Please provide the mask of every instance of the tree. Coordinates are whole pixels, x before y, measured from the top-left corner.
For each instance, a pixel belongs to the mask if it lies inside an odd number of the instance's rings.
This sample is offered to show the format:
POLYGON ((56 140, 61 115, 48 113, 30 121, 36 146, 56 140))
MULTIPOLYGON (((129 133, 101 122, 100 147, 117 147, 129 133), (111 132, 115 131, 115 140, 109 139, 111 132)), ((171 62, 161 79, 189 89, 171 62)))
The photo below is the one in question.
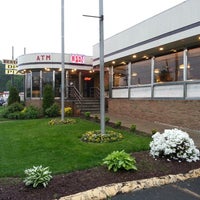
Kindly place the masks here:
POLYGON ((19 92, 18 91, 16 87, 11 86, 9 91, 8 104, 9 105, 14 104, 12 103, 20 102, 19 92))
POLYGON ((46 109, 51 107, 54 103, 54 94, 53 90, 52 85, 47 84, 46 86, 45 84, 43 95, 43 103, 42 105, 44 113, 46 109))

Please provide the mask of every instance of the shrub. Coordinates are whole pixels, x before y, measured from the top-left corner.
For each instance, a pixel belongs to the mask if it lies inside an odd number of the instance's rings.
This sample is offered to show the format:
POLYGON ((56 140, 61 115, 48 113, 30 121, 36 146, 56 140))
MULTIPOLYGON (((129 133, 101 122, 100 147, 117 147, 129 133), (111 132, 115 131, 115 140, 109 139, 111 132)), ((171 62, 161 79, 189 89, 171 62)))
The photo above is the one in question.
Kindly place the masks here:
POLYGON ((115 127, 117 128, 121 127, 121 121, 117 121, 116 123, 115 121, 115 127))
POLYGON ((45 115, 47 115, 49 117, 55 117, 59 115, 59 111, 60 109, 57 103, 54 103, 54 104, 45 110, 45 115))
POLYGON ((97 123, 98 120, 99 119, 97 114, 95 114, 94 118, 97 123))
POLYGON ((41 166, 33 166, 33 168, 27 169, 24 171, 26 176, 24 180, 24 182, 26 186, 33 185, 34 189, 35 188, 40 184, 41 184, 45 187, 47 186, 52 177, 48 167, 45 167, 45 168, 41 166))
POLYGON ((93 131, 89 131, 83 134, 81 139, 83 140, 81 141, 88 142, 100 143, 105 142, 113 142, 118 141, 123 139, 123 135, 120 133, 112 131, 108 131, 108 129, 105 134, 102 134, 100 130, 97 130, 93 131))
POLYGON ((14 104, 12 103, 20 102, 19 92, 18 91, 16 87, 11 86, 9 91, 8 104, 9 105, 14 104))
POLYGON ((91 113, 89 112, 85 112, 84 114, 86 118, 90 118, 91 113))
POLYGON ((157 131, 158 133, 157 129, 152 129, 151 132, 153 136, 157 131))
POLYGON ((187 133, 177 129, 166 129, 162 135, 158 132, 156 133, 152 136, 153 140, 150 144, 150 153, 154 158, 159 157, 164 157, 168 159, 172 159, 182 161, 182 160, 186 160, 188 162, 196 161, 199 160, 200 153, 198 149, 195 146, 193 141, 189 136, 187 133))
POLYGON ((131 133, 132 132, 135 132, 136 130, 136 125, 134 124, 132 124, 130 128, 131 133))
POLYGON ((123 150, 121 151, 114 151, 105 158, 103 160, 103 164, 108 166, 108 170, 113 170, 115 172, 119 170, 119 169, 132 170, 130 169, 137 170, 135 158, 131 156, 123 150))
POLYGON ((105 117, 105 123, 109 123, 110 119, 109 117, 105 117))
POLYGON ((65 115, 67 116, 71 116, 72 115, 72 111, 73 111, 71 107, 65 107, 64 110, 65 115))
POLYGON ((31 105, 29 106, 24 108, 21 112, 21 117, 19 118, 24 119, 36 119, 42 116, 42 112, 38 107, 31 105))
POLYGON ((19 114, 23 109, 24 108, 23 105, 18 102, 14 102, 16 103, 13 103, 5 108, 3 112, 1 113, 2 115, 2 117, 6 118, 15 119, 19 117, 13 117, 18 115, 19 115, 19 114), (13 115, 11 114, 14 113, 13 115))
POLYGON ((46 86, 45 84, 43 95, 43 101, 42 106, 44 113, 46 110, 46 109, 50 108, 54 103, 54 94, 53 89, 51 85, 47 84, 46 86))
POLYGON ((21 119, 21 117, 20 112, 12 112, 14 113, 9 113, 7 116, 8 119, 21 119))

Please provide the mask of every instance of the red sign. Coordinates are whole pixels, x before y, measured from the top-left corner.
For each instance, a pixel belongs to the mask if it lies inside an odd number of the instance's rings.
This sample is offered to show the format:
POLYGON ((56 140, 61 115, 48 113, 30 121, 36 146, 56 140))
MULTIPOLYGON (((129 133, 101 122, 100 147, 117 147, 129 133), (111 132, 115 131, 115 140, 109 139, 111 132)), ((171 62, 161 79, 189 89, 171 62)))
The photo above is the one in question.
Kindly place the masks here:
POLYGON ((37 55, 36 57, 36 61, 47 61, 51 60, 51 55, 37 55))
POLYGON ((83 64, 85 61, 85 56, 84 55, 72 54, 71 57, 71 61, 72 63, 76 63, 83 64))
POLYGON ((89 77, 85 77, 84 79, 85 81, 89 81, 93 78, 89 77))

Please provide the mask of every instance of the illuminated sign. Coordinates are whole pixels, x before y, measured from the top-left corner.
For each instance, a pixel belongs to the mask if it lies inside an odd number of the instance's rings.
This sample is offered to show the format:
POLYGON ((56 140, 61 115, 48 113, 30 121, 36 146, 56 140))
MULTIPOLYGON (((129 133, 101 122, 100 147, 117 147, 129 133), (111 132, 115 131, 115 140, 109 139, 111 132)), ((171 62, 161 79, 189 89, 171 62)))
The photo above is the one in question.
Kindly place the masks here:
POLYGON ((51 60, 51 55, 37 55, 36 57, 36 61, 47 61, 51 60))
POLYGON ((93 78, 89 77, 84 77, 85 82, 86 81, 89 81, 93 78))
POLYGON ((6 64, 5 67, 5 74, 17 74, 18 66, 15 64, 6 64))
POLYGON ((84 55, 72 54, 71 57, 71 62, 74 63, 83 64, 85 61, 85 56, 84 55))
POLYGON ((5 74, 17 74, 17 70, 15 69, 5 69, 5 74))
POLYGON ((3 59, 3 63, 6 64, 15 64, 16 65, 17 64, 17 60, 13 60, 3 59))
POLYGON ((17 69, 18 66, 14 64, 6 64, 5 67, 5 69, 17 69))

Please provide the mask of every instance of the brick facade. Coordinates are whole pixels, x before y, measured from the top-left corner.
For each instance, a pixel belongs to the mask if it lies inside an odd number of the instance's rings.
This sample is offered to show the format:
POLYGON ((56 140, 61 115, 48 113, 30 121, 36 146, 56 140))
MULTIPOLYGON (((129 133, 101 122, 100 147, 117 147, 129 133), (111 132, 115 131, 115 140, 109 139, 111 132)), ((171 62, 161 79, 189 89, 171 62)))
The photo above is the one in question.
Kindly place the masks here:
POLYGON ((134 124, 134 120, 136 118, 154 122, 155 121, 172 125, 184 127, 193 129, 200 130, 200 100, 140 100, 120 99, 108 99, 108 113, 119 117, 123 116, 131 120, 134 124))

